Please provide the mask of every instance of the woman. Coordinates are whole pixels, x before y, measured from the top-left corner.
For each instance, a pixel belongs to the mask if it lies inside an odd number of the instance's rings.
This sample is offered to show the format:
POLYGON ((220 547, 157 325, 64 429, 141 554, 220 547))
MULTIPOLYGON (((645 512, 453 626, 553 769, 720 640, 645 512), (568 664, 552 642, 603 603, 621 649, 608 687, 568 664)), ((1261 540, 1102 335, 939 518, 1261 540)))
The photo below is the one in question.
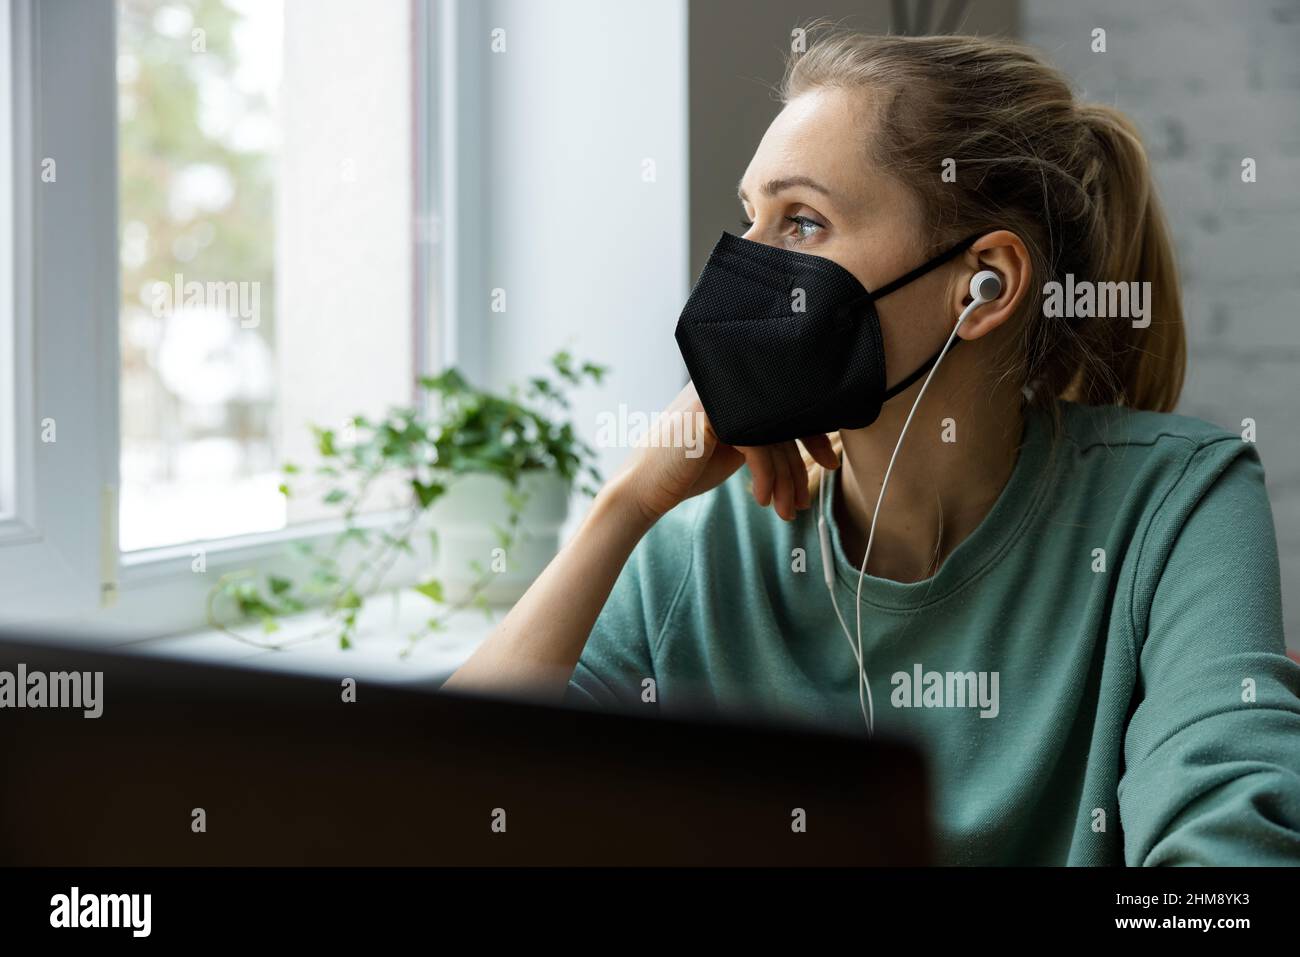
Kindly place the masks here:
MULTIPOLYGON (((870 426, 774 444, 733 447, 706 426, 702 455, 648 442, 601 492, 578 532, 496 630, 444 687, 524 689, 562 701, 665 711, 707 708, 836 724, 917 739, 931 758, 942 859, 951 863, 1201 864, 1300 863, 1300 670, 1284 656, 1277 550, 1260 460, 1252 440, 1172 413, 1184 378, 1185 342, 1172 247, 1136 129, 1113 108, 1077 102, 1060 74, 1019 45, 966 37, 874 37, 833 32, 788 65, 783 105, 740 181, 746 242, 828 258, 872 291, 974 236, 973 243, 878 302, 887 370, 920 369, 955 330, 963 345, 886 403, 870 426), (1089 282, 1132 283, 1128 313, 1089 317, 1054 308, 1054 282, 1077 291, 1089 282), (818 500, 834 559, 830 594, 818 554, 818 500), (987 302, 971 302, 971 277, 991 270, 1001 289, 987 302), (875 514, 890 459, 918 395, 921 399, 875 514)), ((705 413, 689 384, 668 410, 679 416, 705 413)))

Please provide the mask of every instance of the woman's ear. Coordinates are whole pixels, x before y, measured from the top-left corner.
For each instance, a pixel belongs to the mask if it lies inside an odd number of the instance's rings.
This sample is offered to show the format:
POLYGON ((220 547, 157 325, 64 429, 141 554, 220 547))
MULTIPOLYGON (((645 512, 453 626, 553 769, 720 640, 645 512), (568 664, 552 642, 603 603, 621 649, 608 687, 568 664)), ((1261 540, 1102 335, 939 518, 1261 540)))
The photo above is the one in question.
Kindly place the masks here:
POLYGON ((963 256, 950 303, 955 320, 972 300, 969 287, 972 277, 981 270, 993 270, 1001 280, 1001 290, 997 297, 974 310, 962 325, 959 336, 967 340, 978 339, 1004 324, 1013 316, 1028 293, 1033 276, 1028 251, 1018 236, 1008 230, 997 230, 980 237, 963 256))

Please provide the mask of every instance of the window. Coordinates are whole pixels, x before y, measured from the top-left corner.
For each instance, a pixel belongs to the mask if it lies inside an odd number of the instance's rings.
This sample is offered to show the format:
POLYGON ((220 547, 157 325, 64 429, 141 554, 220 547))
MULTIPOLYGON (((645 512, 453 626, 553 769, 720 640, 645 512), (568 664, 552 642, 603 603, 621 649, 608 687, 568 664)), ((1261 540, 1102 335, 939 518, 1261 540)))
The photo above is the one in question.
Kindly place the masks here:
MULTIPOLYGON (((434 60, 435 21, 452 7, 424 0, 315 4, 260 0, 120 0, 109 5, 0 0, 0 479, 0 619, 7 623, 81 620, 95 632, 139 638, 204 627, 207 592, 223 573, 237 569, 276 572, 292 561, 286 543, 333 537, 338 519, 314 496, 286 500, 277 489, 285 462, 309 464, 315 456, 311 423, 346 430, 348 418, 412 401, 417 374, 450 358, 432 331, 437 265, 449 255, 430 229, 432 203, 450 193, 434 156, 445 75, 434 60)), ((398 499, 376 496, 370 521, 382 526, 398 499)), ((420 555, 392 580, 414 580, 420 555)))
MULTIPOLYGON (((0 224, 13 224, 15 220, 14 197, 16 183, 14 166, 13 67, 10 5, 0 2, 0 224)), ((5 298, 0 301, 0 381, 13 381, 15 368, 15 269, 14 230, 0 225, 0 292, 5 298)), ((14 515, 16 473, 15 396, 11 390, 0 388, 0 522, 12 521, 14 515)))
POLYGON ((112 598, 114 553, 101 550, 104 528, 112 526, 114 415, 102 416, 116 401, 116 381, 107 366, 116 358, 115 344, 105 331, 114 329, 113 288, 113 163, 94 163, 95 143, 112 142, 112 89, 96 81, 112 64, 110 48, 82 49, 85 33, 111 35, 112 6, 41 4, 28 0, 0 0, 0 232, 0 458, 0 618, 29 620, 93 609, 103 593, 112 598))
MULTIPOLYGON (((0 452, 0 620, 77 619, 92 633, 136 641, 205 627, 205 600, 220 577, 233 571, 295 575, 291 543, 331 540, 341 526, 314 496, 283 498, 276 489, 283 464, 314 461, 312 423, 346 430, 348 417, 411 402, 417 373, 454 363, 472 380, 496 389, 537 371, 539 358, 579 342, 585 356, 615 359, 604 394, 580 397, 574 421, 591 425, 613 395, 637 408, 661 407, 681 382, 670 324, 686 289, 685 7, 610 6, 598 19, 558 18, 541 4, 486 5, 470 0, 117 0, 111 3, 0 0, 0 452), (639 224, 621 235, 627 251, 583 284, 569 280, 577 196, 590 197, 608 221, 639 224), (617 68, 593 85, 590 62, 563 51, 617 49, 617 68), (496 56, 490 44, 504 30, 529 41, 496 56), (492 311, 490 290, 511 287, 511 314, 492 311), (615 34, 656 38, 626 49, 605 42, 615 34), (661 162, 655 183, 642 176, 647 155, 661 162)), ((428 569, 427 551, 399 561, 388 581, 408 584, 428 569)), ((395 519, 379 495, 364 523, 380 526, 395 519)))
POLYGON ((283 464, 311 459, 311 423, 343 429, 349 416, 412 400, 416 370, 413 241, 412 22, 409 4, 286 4, 278 0, 124 0, 119 7, 117 51, 121 283, 121 453, 120 544, 125 552, 274 531, 327 515, 311 497, 287 499, 278 491, 283 464))

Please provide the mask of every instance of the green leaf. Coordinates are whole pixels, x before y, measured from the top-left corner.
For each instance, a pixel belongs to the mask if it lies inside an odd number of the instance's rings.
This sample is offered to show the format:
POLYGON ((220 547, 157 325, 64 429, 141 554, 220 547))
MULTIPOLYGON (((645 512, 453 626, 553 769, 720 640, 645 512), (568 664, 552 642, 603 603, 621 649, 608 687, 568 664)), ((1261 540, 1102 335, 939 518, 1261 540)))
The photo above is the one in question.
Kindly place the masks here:
POLYGON ((333 430, 319 428, 313 427, 316 435, 318 451, 322 457, 333 457, 338 454, 334 444, 335 438, 335 434, 333 430))
POLYGON ((311 578, 311 584, 314 591, 319 592, 329 591, 331 588, 339 583, 341 579, 338 573, 332 569, 327 567, 322 567, 313 571, 311 578))
POLYGON ((414 549, 409 539, 409 533, 401 537, 395 536, 387 532, 381 532, 381 540, 384 545, 392 548, 397 551, 414 555, 414 549))
POLYGON ((411 479, 411 485, 422 508, 427 508, 446 491, 445 486, 439 482, 422 483, 417 479, 411 479))
POLYGON ((336 488, 331 490, 324 496, 322 501, 326 504, 336 504, 344 500, 348 497, 348 493, 342 489, 336 488))
POLYGON ((289 579, 273 575, 268 577, 268 585, 273 595, 281 596, 288 592, 292 586, 292 581, 289 579))
POLYGON ((337 609, 356 609, 361 607, 362 603, 362 599, 354 589, 348 588, 343 594, 336 599, 334 606, 337 609))
POLYGON ((348 526, 338 537, 339 542, 346 542, 350 540, 354 540, 363 545, 369 544, 370 538, 369 532, 365 529, 355 526, 348 526))
POLYGON ((469 387, 467 382, 457 369, 453 367, 436 376, 422 376, 419 380, 420 385, 427 390, 448 394, 466 391, 469 387))
POLYGON ((577 377, 572 368, 572 355, 566 350, 562 350, 554 354, 551 358, 551 366, 565 379, 573 383, 578 382, 577 377))
POLYGON ((416 586, 414 590, 428 597, 436 603, 442 603, 444 600, 444 595, 442 583, 434 578, 429 580, 416 586))

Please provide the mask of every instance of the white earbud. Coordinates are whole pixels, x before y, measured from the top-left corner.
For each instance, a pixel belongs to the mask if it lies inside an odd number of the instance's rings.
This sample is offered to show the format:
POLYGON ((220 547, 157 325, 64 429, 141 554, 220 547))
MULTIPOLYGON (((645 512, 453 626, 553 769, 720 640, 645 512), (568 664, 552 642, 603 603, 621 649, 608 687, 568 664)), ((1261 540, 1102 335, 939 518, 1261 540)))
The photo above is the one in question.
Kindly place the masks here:
POLYGON ((974 275, 970 283, 970 294, 973 300, 983 303, 993 301, 1000 294, 1002 286, 1000 278, 996 273, 990 270, 982 270, 974 275))

